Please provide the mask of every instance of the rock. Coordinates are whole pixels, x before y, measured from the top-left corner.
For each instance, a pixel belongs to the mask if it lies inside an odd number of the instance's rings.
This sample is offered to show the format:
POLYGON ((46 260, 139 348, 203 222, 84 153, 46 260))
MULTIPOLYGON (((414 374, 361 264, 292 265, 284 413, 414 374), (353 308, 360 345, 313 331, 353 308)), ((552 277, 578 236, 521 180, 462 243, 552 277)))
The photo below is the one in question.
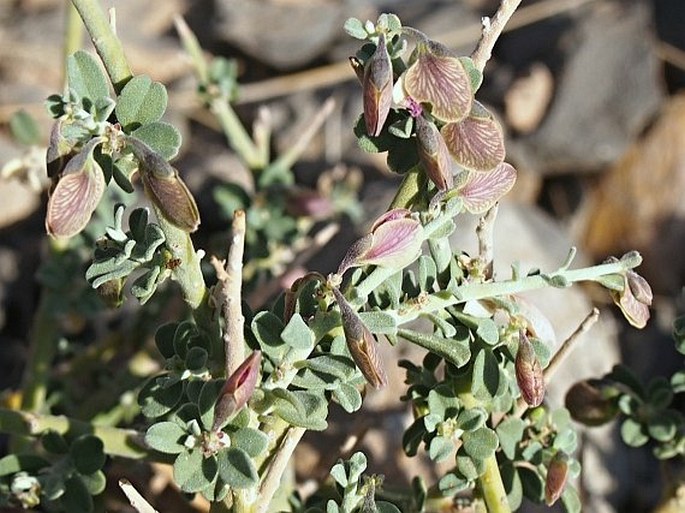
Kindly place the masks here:
POLYGON ((546 112, 554 91, 554 79, 549 69, 543 63, 533 63, 526 74, 516 79, 507 92, 504 98, 505 116, 507 124, 514 130, 520 133, 525 134, 533 132, 539 125, 546 112))
POLYGON ((565 39, 568 59, 559 78, 555 99, 546 118, 535 133, 524 139, 530 158, 544 174, 598 169, 620 156, 654 113, 660 104, 663 95, 658 75, 658 63, 648 36, 651 20, 649 11, 643 3, 622 2, 594 6, 580 20, 577 29, 565 39))
POLYGON ((213 27, 214 36, 219 40, 234 45, 247 54, 266 64, 283 70, 292 69, 305 64, 327 51, 332 42, 343 35, 342 26, 347 17, 355 15, 357 0, 334 1, 330 0, 313 0, 309 1, 289 0, 215 0, 216 15, 213 27))

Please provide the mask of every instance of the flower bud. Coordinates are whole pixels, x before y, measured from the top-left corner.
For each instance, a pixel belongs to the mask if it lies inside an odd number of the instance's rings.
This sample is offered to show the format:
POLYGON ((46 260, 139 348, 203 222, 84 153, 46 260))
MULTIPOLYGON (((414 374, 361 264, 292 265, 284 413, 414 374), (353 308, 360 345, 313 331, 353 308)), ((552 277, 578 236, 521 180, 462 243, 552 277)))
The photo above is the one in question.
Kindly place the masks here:
POLYGON ((393 70, 391 61, 385 41, 385 36, 381 33, 374 53, 365 64, 362 84, 364 116, 367 132, 370 136, 378 136, 381 131, 389 113, 392 101, 393 85, 393 70))
POLYGON ((574 420, 589 426, 598 426, 606 423, 614 419, 618 413, 618 405, 615 399, 618 395, 618 391, 608 383, 604 381, 595 379, 590 379, 577 382, 567 391, 565 399, 565 406, 569 411, 574 420))
POLYGON ((523 398, 528 405, 532 407, 537 407, 542 403, 545 393, 545 386, 542 368, 532 345, 524 331, 521 329, 519 339, 519 346, 515 362, 515 370, 517 382, 523 398))
POLYGON ((399 269, 410 263, 418 256, 423 239, 421 222, 410 216, 411 211, 399 208, 388 211, 376 220, 372 227, 371 232, 355 242, 348 250, 336 273, 342 275, 348 268, 366 265, 377 265, 399 269))
POLYGON ((187 232, 194 232, 200 224, 199 212, 194 198, 179 175, 177 170, 170 165, 166 160, 141 141, 129 136, 127 142, 131 147, 135 156, 138 161, 139 171, 147 196, 168 222, 187 232))
POLYGON ((427 175, 441 192, 452 188, 454 182, 452 170, 452 160, 447 147, 435 124, 425 119, 422 115, 415 117, 418 154, 422 165, 427 175))
POLYGON ((460 59, 455 56, 444 46, 432 41, 420 41, 417 45, 414 63, 408 68, 403 77, 403 83, 406 93, 417 102, 429 103, 432 107, 431 112, 432 116, 444 122, 459 122, 467 116, 471 109, 473 98, 473 93, 469 76, 460 59))
POLYGON ((387 377, 376 346, 376 342, 373 336, 361 319, 337 288, 332 288, 334 295, 340 309, 347 346, 355 363, 369 383, 377 389, 387 385, 387 377))
POLYGON ((102 142, 102 138, 92 138, 80 152, 69 160, 51 193, 48 201, 45 225, 48 234, 56 238, 68 238, 77 234, 85 228, 99 202, 104 192, 106 186, 103 171, 93 156, 93 152, 96 146, 102 142))
POLYGON ((214 409, 214 419, 212 431, 216 431, 222 428, 230 418, 238 412, 244 406, 251 397, 255 390, 259 375, 261 359, 261 351, 256 350, 252 353, 230 376, 221 390, 214 409))
POLYGON ((545 501, 548 506, 553 505, 560 497, 564 489, 568 476, 568 457, 563 451, 558 451, 549 463, 547 470, 547 474, 545 484, 545 501))

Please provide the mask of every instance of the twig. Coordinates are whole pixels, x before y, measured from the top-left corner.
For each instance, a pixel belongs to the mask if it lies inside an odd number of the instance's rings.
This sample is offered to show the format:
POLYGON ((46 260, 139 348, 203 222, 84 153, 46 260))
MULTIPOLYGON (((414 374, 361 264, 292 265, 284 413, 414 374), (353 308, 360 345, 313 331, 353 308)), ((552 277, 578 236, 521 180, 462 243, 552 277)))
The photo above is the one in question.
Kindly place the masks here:
POLYGON ((225 324, 223 336, 227 376, 230 376, 245 359, 244 327, 245 319, 242 312, 241 302, 242 298, 242 273, 246 227, 245 214, 244 210, 236 210, 233 217, 232 230, 232 237, 225 265, 214 257, 210 260, 215 269, 219 283, 214 294, 217 305, 221 305, 225 324))
POLYGON ((307 244, 306 248, 297 254, 281 274, 253 291, 246 299, 247 304, 254 308, 265 303, 267 299, 277 293, 281 289, 281 284, 280 280, 309 259, 331 240, 338 233, 340 226, 336 223, 332 223, 325 226, 311 238, 307 240, 307 244))
POLYGON ((664 41, 660 41, 656 43, 656 52, 659 57, 666 62, 685 71, 685 51, 664 41))
POLYGON ((479 255, 479 259, 481 263, 485 280, 493 277, 494 240, 494 231, 495 221, 498 211, 498 204, 495 204, 480 218, 476 229, 476 233, 478 241, 479 255))
POLYGON ((273 163, 269 165, 269 168, 273 168, 288 169, 297 161, 330 114, 332 113, 336 103, 332 97, 326 100, 322 106, 308 124, 307 129, 302 132, 298 138, 285 153, 276 159, 273 163))
MULTIPOLYGON (((590 330, 598 320, 599 316, 599 310, 594 308, 585 318, 576 329, 561 345, 551 359, 544 371, 544 378, 545 384, 549 384, 553 375, 574 348, 576 343, 579 341, 581 336, 590 330)), ((527 403, 520 397, 513 415, 519 418, 527 411, 528 407, 527 403)))
POLYGON ((256 513, 266 513, 274 494, 279 486, 281 481, 282 476, 298 443, 306 431, 306 429, 301 427, 289 427, 285 433, 280 444, 268 466, 265 472, 258 491, 259 501, 256 513))
POLYGON ((502 0, 500 5, 496 13, 492 19, 484 17, 482 21, 482 32, 481 37, 474 51, 471 56, 477 69, 483 71, 487 62, 491 56, 493 47, 504 29, 505 26, 514 13, 522 0, 502 0))

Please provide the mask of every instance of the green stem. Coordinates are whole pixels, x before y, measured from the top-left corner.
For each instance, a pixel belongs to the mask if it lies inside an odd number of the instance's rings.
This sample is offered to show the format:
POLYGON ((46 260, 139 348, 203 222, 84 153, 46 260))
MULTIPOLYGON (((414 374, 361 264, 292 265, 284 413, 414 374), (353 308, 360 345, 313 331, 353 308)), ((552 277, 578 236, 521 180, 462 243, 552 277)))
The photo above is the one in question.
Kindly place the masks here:
MULTIPOLYGON (((486 504, 488 513, 511 513, 511 509, 508 502, 506 491, 503 484, 495 452, 485 460, 485 472, 477 479, 486 504)), ((458 395, 465 408, 474 408, 480 405, 479 401, 469 392, 464 392, 458 395)))
POLYGON ((123 48, 102 8, 96 0, 72 0, 72 3, 79 13, 90 35, 96 50, 103 62, 106 70, 112 82, 115 92, 118 94, 133 76, 125 56, 123 48))
POLYGON ((232 148, 242 159, 250 169, 261 169, 265 167, 267 163, 262 158, 262 154, 253 141, 227 99, 223 98, 217 98, 211 101, 210 108, 211 112, 216 116, 227 139, 229 144, 232 148))
POLYGON ((419 166, 415 166, 406 173, 389 207, 389 210, 397 208, 408 208, 416 202, 417 197, 424 186, 421 169, 419 166))
MULTIPOLYGON (((67 14, 65 26, 63 54, 64 59, 64 63, 66 63, 68 57, 81 48, 81 43, 83 27, 79 13, 72 4, 66 4, 67 14)), ((63 66, 66 75, 66 64, 63 66)), ((65 75, 64 81, 66 84, 66 77, 65 75)))
MULTIPOLYGON (((421 314, 443 310, 448 307, 474 300, 510 295, 532 290, 550 287, 549 276, 535 275, 520 279, 495 282, 477 283, 467 283, 461 286, 452 294, 442 291, 425 296, 414 308, 404 307, 397 310, 386 310, 385 312, 395 317, 398 324, 403 324, 415 319, 421 314)), ((584 281, 592 281, 604 276, 612 274, 620 274, 639 265, 642 258, 636 258, 632 260, 603 264, 586 268, 555 272, 552 276, 565 279, 568 284, 584 281)), ((373 277, 372 272, 368 278, 373 277)))
POLYGON ((201 270, 200 258, 195 249, 189 234, 166 220, 163 214, 153 204, 157 217, 158 223, 166 237, 166 245, 172 255, 172 259, 177 259, 181 263, 172 270, 172 276, 182 289, 185 300, 193 310, 197 310, 205 300, 208 293, 201 270))
POLYGON ((139 431, 103 426, 95 426, 87 422, 77 420, 62 416, 44 415, 22 411, 0 408, 0 432, 25 437, 37 437, 48 431, 55 431, 61 434, 71 436, 78 436, 84 434, 92 434, 101 439, 104 445, 104 452, 112 456, 117 456, 134 459, 141 459, 149 457, 151 453, 145 447, 142 435, 139 431))

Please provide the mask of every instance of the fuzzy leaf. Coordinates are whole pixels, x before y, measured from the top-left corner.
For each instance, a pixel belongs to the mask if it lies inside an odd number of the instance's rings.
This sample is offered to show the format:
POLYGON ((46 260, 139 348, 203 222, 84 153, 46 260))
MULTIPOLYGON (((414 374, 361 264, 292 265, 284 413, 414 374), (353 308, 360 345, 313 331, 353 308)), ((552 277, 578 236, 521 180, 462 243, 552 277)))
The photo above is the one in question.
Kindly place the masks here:
POLYGON ((232 488, 241 489, 252 487, 258 482, 259 477, 257 471, 253 462, 245 451, 239 448, 232 447, 225 451, 221 451, 217 456, 219 469, 218 469, 220 477, 232 488))
POLYGON ((181 145, 181 136, 177 129, 172 125, 165 122, 156 121, 144 125, 132 131, 130 135, 135 137, 148 145, 153 150, 168 161, 177 155, 181 145))
POLYGON ((109 96, 109 83, 98 61, 90 54, 84 51, 79 50, 67 58, 67 80, 70 88, 81 98, 87 98, 94 104, 98 99, 109 96))
POLYGON ((157 451, 168 454, 179 454, 185 450, 183 443, 184 439, 187 435, 186 431, 178 424, 174 422, 165 422, 167 421, 154 424, 148 429, 145 435, 145 441, 148 446, 157 451))
POLYGON ((216 458, 212 457, 205 458, 200 450, 193 450, 181 452, 176 459, 173 466, 174 470, 174 480, 181 490, 188 493, 198 492, 206 488, 210 485, 217 475, 218 467, 216 458))
POLYGON ((72 442, 70 449, 70 455, 76 469, 82 474, 90 474, 102 468, 106 460, 106 456, 104 452, 104 443, 98 438, 91 435, 82 435, 72 442))
POLYGON ((166 89, 161 83, 152 81, 148 76, 139 75, 134 77, 125 85, 118 98, 115 112, 118 120, 126 132, 147 124, 158 121, 162 117, 167 106, 167 94, 166 89))

